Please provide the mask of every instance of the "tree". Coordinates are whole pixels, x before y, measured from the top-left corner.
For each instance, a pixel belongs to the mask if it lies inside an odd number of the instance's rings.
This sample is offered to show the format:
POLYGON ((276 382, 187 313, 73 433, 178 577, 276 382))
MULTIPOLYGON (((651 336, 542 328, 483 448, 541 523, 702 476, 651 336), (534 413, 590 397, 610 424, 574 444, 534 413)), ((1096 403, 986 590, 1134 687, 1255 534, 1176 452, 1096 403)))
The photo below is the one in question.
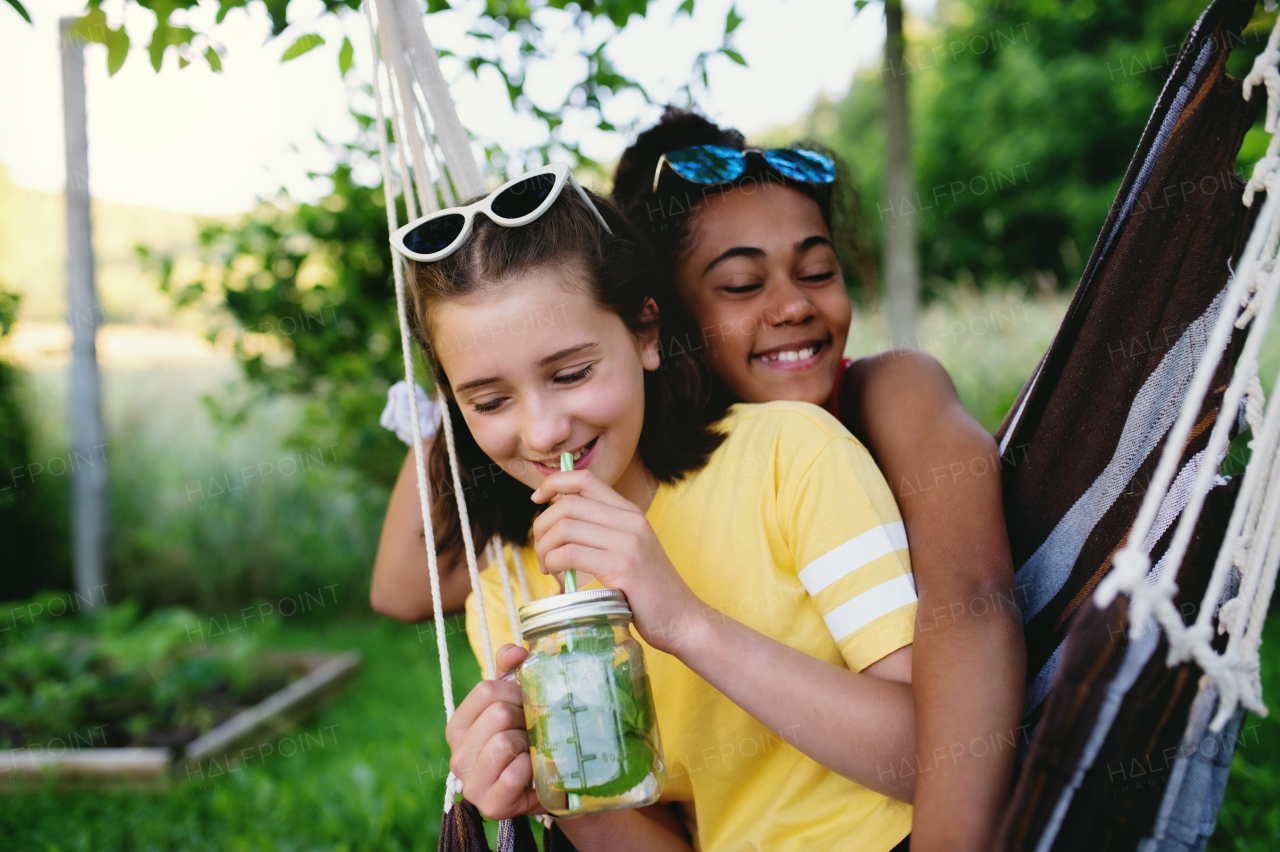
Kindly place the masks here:
MULTIPOLYGON (((884 195, 892 203, 910 198, 914 191, 908 115, 907 76, 904 69, 905 37, 903 31, 903 0, 884 0, 886 31, 882 77, 884 81, 885 172, 884 195)), ((907 345, 915 337, 916 309, 919 298, 919 269, 915 218, 908 216, 894 219, 884 236, 884 258, 891 346, 907 345)))
MULTIPOLYGON (((1079 275, 1183 39, 1202 10, 1204 0, 1045 0, 1029 6, 996 0, 940 1, 927 37, 907 46, 902 66, 912 85, 910 109, 917 188, 905 202, 882 195, 884 136, 879 120, 884 88, 878 76, 858 76, 845 100, 831 107, 836 130, 826 139, 848 162, 863 189, 868 214, 884 234, 904 216, 918 225, 925 290, 935 293, 957 280, 1071 285, 1079 275)), ((1232 53, 1230 68, 1241 76, 1264 46, 1275 15, 1260 14, 1232 53)))

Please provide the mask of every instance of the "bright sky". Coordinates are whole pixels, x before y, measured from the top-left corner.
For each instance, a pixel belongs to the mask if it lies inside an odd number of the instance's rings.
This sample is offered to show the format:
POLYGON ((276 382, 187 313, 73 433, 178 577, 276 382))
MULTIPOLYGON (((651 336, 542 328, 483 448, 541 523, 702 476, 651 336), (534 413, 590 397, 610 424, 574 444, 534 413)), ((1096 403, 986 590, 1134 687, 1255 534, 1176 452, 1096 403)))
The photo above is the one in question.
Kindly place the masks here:
MULTIPOLYGON (((327 170, 333 159, 315 134, 337 142, 353 140, 356 126, 347 111, 354 88, 370 81, 368 37, 362 14, 323 15, 320 0, 292 0, 290 29, 269 43, 269 22, 261 6, 232 10, 214 35, 226 50, 220 75, 200 61, 180 70, 171 50, 159 75, 152 70, 144 47, 155 17, 133 6, 127 14, 135 44, 117 76, 107 77, 105 48, 91 45, 86 54, 90 145, 90 184, 94 196, 123 203, 208 214, 247 210, 282 187, 299 200, 315 200, 325 189, 306 172, 327 170), (311 32, 324 36, 326 44, 286 64, 278 58, 299 35, 311 32), (343 82, 336 57, 345 33, 355 45, 355 66, 343 82)), ((743 23, 734 34, 734 45, 749 63, 744 69, 721 55, 710 62, 710 91, 693 90, 702 109, 713 119, 751 133, 801 118, 819 94, 843 95, 857 67, 878 61, 884 22, 877 3, 855 17, 851 0, 736 0, 743 23)), ((41 0, 25 4, 35 23, 27 26, 6 4, 0 4, 0 78, 10 83, 0 88, 0 158, 14 184, 60 192, 65 178, 57 18, 84 10, 84 0, 41 0)), ((672 15, 680 0, 656 0, 647 19, 636 19, 605 51, 619 69, 642 83, 657 102, 676 98, 698 52, 719 46, 730 0, 698 0, 695 18, 672 15)), ((443 64, 464 126, 514 152, 542 141, 538 124, 514 115, 496 71, 476 79, 448 58, 443 64)), ((454 0, 455 9, 429 18, 429 34, 438 48, 467 49, 465 33, 481 2, 454 0)), ((578 68, 567 57, 531 70, 528 91, 544 107, 559 103, 578 68)), ((580 121, 569 126, 590 156, 613 160, 629 141, 621 134, 599 132, 580 121)), ((659 112, 636 97, 606 103, 606 118, 618 125, 655 120, 659 112)), ((585 37, 593 45, 601 33, 580 34, 568 28, 568 15, 547 9, 543 21, 562 49, 585 37)), ((112 27, 124 16, 124 0, 106 0, 103 6, 112 27)), ((210 25, 217 3, 203 2, 192 18, 210 25)), ((934 0, 919 0, 908 9, 928 15, 934 0)))

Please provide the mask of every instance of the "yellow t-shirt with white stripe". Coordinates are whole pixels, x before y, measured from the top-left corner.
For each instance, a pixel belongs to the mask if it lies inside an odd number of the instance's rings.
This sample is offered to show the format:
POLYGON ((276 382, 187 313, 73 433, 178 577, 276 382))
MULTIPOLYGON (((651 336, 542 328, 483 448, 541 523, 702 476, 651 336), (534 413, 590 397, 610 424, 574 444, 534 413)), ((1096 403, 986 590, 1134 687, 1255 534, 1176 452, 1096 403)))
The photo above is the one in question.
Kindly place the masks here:
MULTIPOLYGON (((762 633, 824 661, 856 672, 913 641, 916 596, 902 522, 885 480, 864 447, 827 411, 804 402, 735 405, 718 427, 729 434, 701 471, 658 489, 646 515, 676 569, 704 603, 762 633)), ((843 778, 788 745, 789 731, 770 731, 675 658, 645 645, 668 775, 663 801, 679 803, 696 848, 708 852, 797 850, 889 850, 910 832, 911 808, 843 778)), ((499 571, 491 566, 480 578, 494 648, 512 640, 499 571)), ((530 592, 535 599, 560 592, 555 578, 540 574, 532 548, 521 553, 530 592)), ((479 657, 478 627, 474 595, 467 600, 467 628, 479 657)), ((523 603, 517 582, 512 581, 516 606, 523 603)), ((509 548, 505 559, 515 571, 509 548)))

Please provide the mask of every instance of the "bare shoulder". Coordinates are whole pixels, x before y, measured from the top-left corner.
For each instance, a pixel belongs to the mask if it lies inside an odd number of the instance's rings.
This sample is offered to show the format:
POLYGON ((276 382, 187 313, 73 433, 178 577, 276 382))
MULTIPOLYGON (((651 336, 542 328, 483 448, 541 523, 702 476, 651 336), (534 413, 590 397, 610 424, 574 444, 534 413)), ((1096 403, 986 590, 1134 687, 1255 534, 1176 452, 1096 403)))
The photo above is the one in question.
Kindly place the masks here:
POLYGON ((865 426, 874 430, 877 421, 903 424, 903 417, 918 422, 952 417, 962 414, 967 418, 954 384, 946 370, 932 355, 915 349, 897 349, 855 360, 850 367, 845 391, 857 397, 856 401, 850 400, 856 407, 865 426))
POLYGON ((935 403, 961 399, 946 369, 931 354, 914 349, 891 349, 853 361, 849 372, 858 372, 862 391, 880 402, 889 397, 915 397, 932 399, 935 403))

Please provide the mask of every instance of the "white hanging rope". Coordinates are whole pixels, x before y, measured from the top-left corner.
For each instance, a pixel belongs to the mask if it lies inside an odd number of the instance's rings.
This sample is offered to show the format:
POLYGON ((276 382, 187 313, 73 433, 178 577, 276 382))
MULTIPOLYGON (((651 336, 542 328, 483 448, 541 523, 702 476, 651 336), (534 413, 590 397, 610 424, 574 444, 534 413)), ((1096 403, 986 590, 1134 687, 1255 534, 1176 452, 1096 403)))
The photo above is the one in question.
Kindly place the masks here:
MULTIPOLYGON (((405 201, 408 220, 412 221, 418 217, 417 208, 414 200, 415 190, 412 175, 405 157, 405 146, 402 141, 403 135, 400 128, 401 120, 395 98, 392 95, 389 99, 391 108, 390 125, 402 176, 402 190, 401 194, 405 201)), ((399 263, 404 264, 401 259, 399 263)))
MULTIPOLYGON (((436 188, 452 204, 450 181, 468 194, 479 194, 484 184, 449 95, 417 8, 399 0, 377 0, 364 4, 374 66, 372 76, 380 160, 389 231, 397 230, 396 198, 387 146, 387 123, 380 80, 379 56, 388 82, 386 96, 391 108, 391 128, 400 164, 402 194, 410 220, 417 217, 414 195, 424 211, 437 210, 436 188), (436 161, 430 136, 434 127, 449 173, 436 161), (432 118, 420 106, 412 87, 416 76, 432 118), (404 155, 406 143, 414 166, 412 173, 404 155), (424 151, 430 153, 434 174, 425 164, 424 151), (400 43, 399 35, 407 35, 407 46, 400 43), (385 50, 379 52, 379 34, 385 50), (376 24, 373 7, 377 6, 376 24)), ((444 624, 439 575, 416 393, 408 394, 415 464, 436 629, 446 720, 451 719, 455 709, 444 624)), ((496 672, 480 586, 474 544, 460 476, 450 412, 442 390, 436 389, 451 470, 469 576, 476 598, 479 627, 489 678, 496 672)), ((392 263, 406 380, 410 389, 416 385, 405 293, 405 262, 397 257, 392 263)), ((456 796, 462 792, 461 782, 451 771, 446 781, 444 810, 448 814, 456 796)))
POLYGON ((1280 567, 1280 488, 1277 483, 1277 446, 1280 442, 1280 405, 1266 403, 1258 377, 1258 357, 1280 294, 1280 269, 1277 265, 1277 248, 1280 244, 1280 74, 1280 28, 1275 28, 1242 87, 1246 100, 1258 84, 1266 85, 1268 96, 1266 128, 1272 135, 1266 154, 1257 164, 1244 192, 1243 202, 1250 206, 1259 188, 1268 193, 1231 282, 1226 305, 1216 322, 1177 419, 1166 438, 1162 455, 1126 544, 1114 558, 1114 568, 1097 586, 1095 604, 1106 607, 1121 591, 1130 597, 1129 619, 1133 638, 1138 638, 1151 622, 1164 629, 1169 641, 1168 666, 1194 660, 1205 673, 1199 690, 1216 687, 1220 698, 1211 729, 1219 732, 1240 704, 1260 715, 1268 713, 1261 695, 1259 650, 1262 626, 1280 567), (1172 602, 1177 590, 1176 577, 1230 437, 1239 410, 1252 430, 1252 454, 1195 623, 1188 628, 1172 602), (1159 577, 1149 576, 1150 559, 1141 548, 1173 479, 1215 373, 1232 333, 1253 323, 1223 398, 1191 495, 1163 559, 1168 567, 1159 577), (1224 654, 1213 651, 1213 616, 1219 616, 1219 630, 1230 634, 1224 654), (1218 609, 1233 568, 1241 573, 1237 595, 1218 609))
POLYGON ((429 211, 438 208, 432 192, 428 190, 431 174, 427 171, 422 152, 423 146, 414 117, 414 101, 405 69, 404 53, 394 18, 387 10, 388 0, 373 0, 378 4, 379 20, 379 35, 384 47, 383 58, 388 67, 388 74, 394 78, 395 87, 390 91, 393 116, 397 115, 396 96, 399 95, 398 113, 403 124, 414 170, 414 178, 420 210, 429 211))
POLYGON ((486 611, 483 601, 474 545, 464 491, 460 476, 460 468, 457 459, 451 416, 442 388, 438 393, 440 403, 443 407, 442 419, 456 500, 471 586, 476 600, 478 627, 480 631, 484 662, 488 665, 485 678, 492 679, 496 677, 496 667, 488 625, 486 611))
POLYGON ((521 638, 520 623, 514 600, 510 574, 503 552, 501 540, 495 535, 491 540, 487 549, 490 554, 490 565, 496 565, 500 575, 511 633, 514 642, 519 642, 521 638))
POLYGON ((447 179, 441 181, 442 187, 451 180, 459 196, 468 197, 482 193, 484 186, 480 171, 472 154, 465 130, 460 121, 438 61, 438 56, 428 37, 418 5, 392 0, 379 0, 384 4, 389 2, 400 11, 399 22, 405 37, 405 45, 413 72, 411 76, 421 88, 430 110, 434 126, 449 172, 447 179))
MULTIPOLYGON (((443 180, 444 171, 441 166, 434 145, 430 144, 424 148, 433 174, 442 177, 437 182, 443 194, 445 206, 456 206, 457 202, 454 198, 448 181, 443 180)), ((427 118, 427 113, 424 109, 420 114, 424 124, 424 128, 427 138, 431 139, 433 134, 427 118)))
MULTIPOLYGON (((385 73, 387 82, 387 97, 390 107, 390 127, 401 174, 401 195, 405 202, 408 221, 418 218, 417 208, 414 200, 415 190, 412 173, 409 168, 405 155, 404 135, 401 129, 401 120, 395 94, 395 86, 390 65, 379 65, 375 53, 375 95, 377 102, 380 127, 378 133, 384 133, 386 124, 382 117, 382 99, 378 92, 377 78, 380 73, 385 73)), ((397 259, 397 263, 403 264, 403 260, 397 259)))
MULTIPOLYGON (((436 627, 437 645, 442 675, 446 719, 450 719, 455 710, 444 623, 438 615, 442 610, 439 574, 434 544, 434 535, 422 447, 420 420, 418 414, 416 394, 410 393, 411 423, 418 489, 427 550, 428 566, 436 627)), ((378 51, 370 3, 365 6, 370 33, 372 53, 374 59, 373 90, 376 106, 380 159, 384 177, 383 183, 384 197, 390 232, 397 228, 395 199, 390 178, 389 160, 386 147, 385 121, 376 66, 378 51)), ((411 387, 415 384, 412 343, 409 336, 405 295, 403 262, 397 258, 392 263, 406 380, 411 387)))
POLYGON ((522 556, 522 549, 517 543, 513 542, 511 546, 518 580, 524 603, 528 604, 534 599, 531 597, 522 556))

